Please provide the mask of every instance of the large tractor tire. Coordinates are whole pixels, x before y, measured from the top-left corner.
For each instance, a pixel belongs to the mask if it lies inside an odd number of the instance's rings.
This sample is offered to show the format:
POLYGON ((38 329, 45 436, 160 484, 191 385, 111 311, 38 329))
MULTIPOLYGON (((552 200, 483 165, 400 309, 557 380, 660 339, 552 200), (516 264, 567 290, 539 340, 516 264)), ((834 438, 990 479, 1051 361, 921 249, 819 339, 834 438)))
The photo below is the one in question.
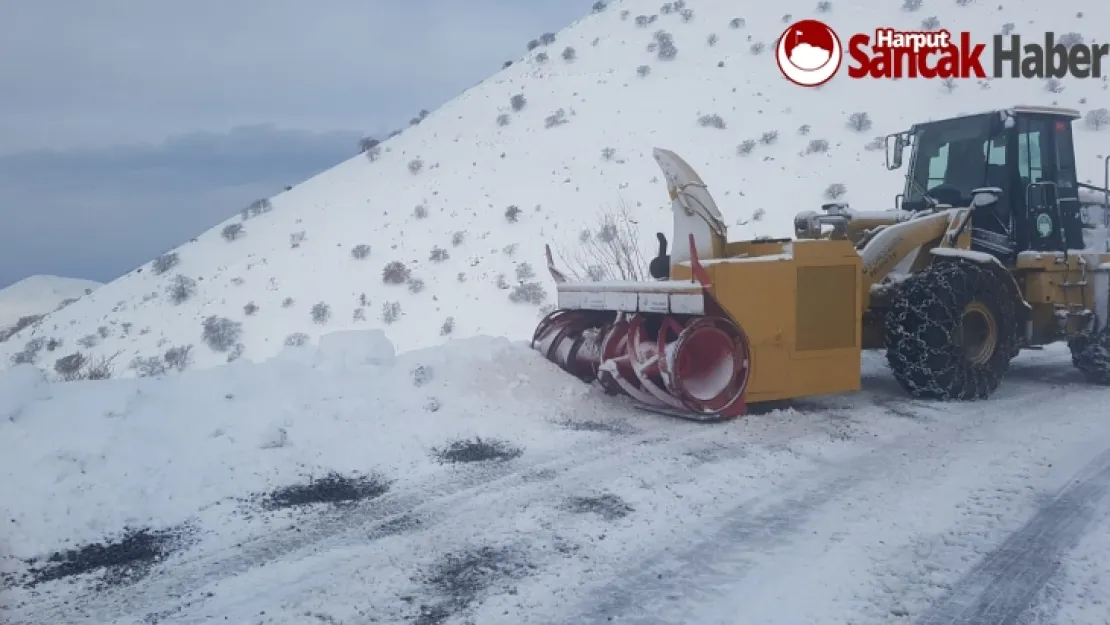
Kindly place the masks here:
POLYGON ((1009 368, 1010 360, 1017 349, 1018 305, 1002 280, 989 268, 970 261, 940 261, 900 283, 886 320, 885 333, 888 362, 897 381, 912 397, 947 401, 985 399, 995 391, 1009 368))
POLYGON ((1101 385, 1110 385, 1110 326, 1094 333, 1080 335, 1068 341, 1073 365, 1081 372, 1088 382, 1101 385))

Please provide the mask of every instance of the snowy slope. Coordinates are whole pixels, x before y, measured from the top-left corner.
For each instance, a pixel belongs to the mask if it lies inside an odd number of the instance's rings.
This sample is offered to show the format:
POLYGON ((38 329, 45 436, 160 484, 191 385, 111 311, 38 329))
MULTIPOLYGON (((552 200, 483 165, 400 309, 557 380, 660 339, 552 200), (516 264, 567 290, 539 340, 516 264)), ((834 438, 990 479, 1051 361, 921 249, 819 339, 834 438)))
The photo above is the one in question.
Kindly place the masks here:
POLYGON ((0 372, 0 519, 0 611, 12 625, 204 623, 486 625, 546 624, 840 625, 1040 623, 1044 625, 1104 625, 1110 616, 1110 590, 1104 579, 1110 548, 1110 434, 1104 424, 1110 390, 1085 384, 1060 346, 1020 356, 992 401, 946 404, 907 401, 875 354, 864 358, 864 394, 817 399, 724 424, 697 424, 638 411, 573 379, 533 354, 526 343, 480 337, 399 355, 377 331, 329 334, 321 346, 292 348, 263 364, 244 362, 164 378, 50 383, 31 365, 0 372))
MULTIPOLYGON (((518 269, 526 281, 538 281, 551 301, 551 283, 542 266, 542 243, 551 242, 574 257, 582 230, 597 227, 599 212, 627 207, 640 230, 648 258, 654 231, 670 229, 666 195, 650 153, 654 146, 671 148, 688 160, 709 184, 737 238, 764 235, 790 236, 793 214, 819 205, 829 184, 842 183, 854 208, 889 208, 901 187, 901 172, 886 172, 882 152, 865 147, 877 136, 904 129, 915 121, 1018 104, 1059 104, 1085 111, 1110 105, 1106 80, 1063 80, 1064 90, 1054 94, 1037 81, 962 82, 952 93, 931 80, 853 81, 840 76, 817 91, 798 88, 780 76, 771 50, 786 21, 819 14, 814 0, 791 0, 756 8, 718 0, 689 1, 690 19, 677 12, 660 14, 660 0, 624 0, 560 30, 553 44, 542 46, 430 114, 422 123, 385 142, 376 161, 359 155, 271 199, 271 210, 242 221, 243 234, 229 242, 220 234, 236 217, 175 250, 179 263, 159 276, 148 266, 135 270, 0 347, 0 367, 34 337, 89 338, 91 356, 115 356, 118 370, 137 356, 153 356, 172 346, 196 345, 193 367, 212 366, 239 355, 256 361, 278 352, 289 334, 319 335, 344 328, 384 328, 401 351, 446 342, 445 322, 457 337, 484 334, 529 337, 544 303, 510 303, 518 269), (243 324, 225 352, 201 344, 203 320, 212 315, 243 324), (405 264, 424 289, 383 283, 383 267, 392 260, 405 264), (195 282, 195 295, 175 305, 166 291, 177 273, 195 282), (662 61, 649 48, 657 29, 671 34, 678 56, 662 61), (849 115, 867 111, 874 127, 861 133, 847 127, 849 115), (778 137, 743 156, 737 146, 771 132, 778 137), (706 115, 720 115, 724 129, 698 123, 706 115), (806 153, 813 140, 827 140, 827 152, 806 153), (369 255, 360 261, 351 255, 356 246, 369 245, 369 255), (565 122, 546 127, 546 119, 562 110, 565 122), (521 210, 515 224, 504 217, 510 205, 521 210), (519 112, 509 102, 518 93, 527 101, 519 112), (636 26, 639 15, 658 17, 647 27, 636 26), (386 307, 399 314, 391 325, 382 320, 386 307), (567 47, 575 51, 572 61, 562 58, 567 47), (431 261, 437 245, 447 254, 431 261)), ((983 41, 1010 23, 1017 33, 1040 38, 1045 30, 1080 33, 1091 41, 1105 8, 1094 1, 927 2, 918 11, 903 10, 901 2, 834 2, 818 16, 844 35, 885 26, 912 29, 932 15, 945 27, 970 30, 983 41)), ((1079 125, 1077 144, 1081 178, 1101 185, 1102 134, 1079 125)), ((54 358, 43 354, 37 364, 48 368, 54 358)), ((522 51, 527 40, 540 33, 521 33, 522 51)))
POLYGON ((87 280, 45 275, 31 276, 0 290, 0 331, 13 325, 22 317, 45 314, 51 312, 67 300, 75 300, 85 296, 102 285, 98 282, 87 280))

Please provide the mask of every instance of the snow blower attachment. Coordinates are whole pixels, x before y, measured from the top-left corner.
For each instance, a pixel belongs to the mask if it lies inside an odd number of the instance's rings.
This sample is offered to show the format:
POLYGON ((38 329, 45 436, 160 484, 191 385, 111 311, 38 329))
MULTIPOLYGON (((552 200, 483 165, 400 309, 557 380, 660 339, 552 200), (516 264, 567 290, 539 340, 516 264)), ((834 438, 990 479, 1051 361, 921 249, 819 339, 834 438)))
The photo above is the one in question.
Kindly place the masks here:
MULTIPOLYGON (((1069 108, 1021 106, 924 123, 887 138, 887 168, 899 169, 905 147, 913 147, 905 187, 893 210, 860 212, 840 203, 796 214, 795 239, 728 241, 723 219, 700 177, 675 153, 657 148, 653 155, 666 180, 674 216, 668 276, 665 259, 652 264, 653 281, 570 281, 555 267, 548 247, 547 266, 557 284, 558 309, 540 321, 531 345, 553 363, 586 382, 598 381, 609 393, 626 395, 650 410, 698 420, 713 420, 743 415, 751 404, 860 390, 861 349, 884 349, 894 379, 912 396, 923 399, 964 400, 988 398, 998 387, 1012 360, 1021 350, 1066 340, 1075 367, 1091 382, 1110 385, 1110 257, 1105 224, 1084 223, 1085 216, 1110 214, 1110 156, 1105 163, 1105 189, 1077 182, 1071 124, 1080 114, 1069 108)), ((665 236, 660 235, 660 260, 665 258, 665 236)))

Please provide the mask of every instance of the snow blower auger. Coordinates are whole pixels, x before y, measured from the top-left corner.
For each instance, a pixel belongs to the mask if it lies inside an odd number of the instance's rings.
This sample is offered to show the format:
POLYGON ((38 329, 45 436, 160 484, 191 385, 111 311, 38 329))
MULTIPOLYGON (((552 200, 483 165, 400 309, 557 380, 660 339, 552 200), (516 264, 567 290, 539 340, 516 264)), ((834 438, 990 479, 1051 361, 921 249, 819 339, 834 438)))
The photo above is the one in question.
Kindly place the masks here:
POLYGON ((673 250, 652 264, 669 266, 669 273, 656 281, 568 281, 546 249, 548 268, 557 285, 558 309, 539 322, 531 346, 568 373, 616 394, 628 395, 646 409, 702 421, 739 417, 753 404, 859 390, 862 349, 883 349, 895 380, 914 398, 967 401, 991 396, 1020 351, 1063 341, 1071 348, 1073 365, 1091 382, 1110 385, 1110 249, 1104 225, 1084 222, 1095 214, 1110 215, 1110 156, 1104 163, 1104 188, 1078 183, 1072 144, 1072 124, 1079 112, 1055 107, 1018 106, 921 124, 887 137, 887 169, 900 168, 905 147, 912 147, 904 191, 895 198, 895 209, 861 212, 837 202, 795 215, 795 239, 728 241, 725 224, 705 184, 685 161, 669 150, 655 149, 654 156, 666 179, 673 213, 673 250))

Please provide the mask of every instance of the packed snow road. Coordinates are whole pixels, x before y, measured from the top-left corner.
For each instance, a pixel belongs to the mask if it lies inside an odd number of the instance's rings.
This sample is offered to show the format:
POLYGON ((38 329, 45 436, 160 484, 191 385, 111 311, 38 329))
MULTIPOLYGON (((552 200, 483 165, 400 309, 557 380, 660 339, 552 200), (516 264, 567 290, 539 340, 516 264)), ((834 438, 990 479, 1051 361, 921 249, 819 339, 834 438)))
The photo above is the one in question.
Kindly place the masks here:
POLYGON ((947 404, 907 401, 876 357, 866 359, 865 394, 828 398, 715 426, 689 423, 626 409, 620 401, 592 396, 561 423, 576 436, 566 447, 532 455, 495 447, 460 449, 450 471, 418 476, 405 485, 352 503, 301 507, 232 523, 218 505, 207 510, 210 528, 228 525, 162 561, 136 580, 95 589, 81 579, 46 582, 7 607, 13 623, 254 623, 577 624, 604 623, 667 624, 1106 623, 1110 618, 1110 585, 1101 583, 1110 551, 1110 390, 1085 385, 1059 349, 1020 356, 998 395, 989 402, 947 404))

